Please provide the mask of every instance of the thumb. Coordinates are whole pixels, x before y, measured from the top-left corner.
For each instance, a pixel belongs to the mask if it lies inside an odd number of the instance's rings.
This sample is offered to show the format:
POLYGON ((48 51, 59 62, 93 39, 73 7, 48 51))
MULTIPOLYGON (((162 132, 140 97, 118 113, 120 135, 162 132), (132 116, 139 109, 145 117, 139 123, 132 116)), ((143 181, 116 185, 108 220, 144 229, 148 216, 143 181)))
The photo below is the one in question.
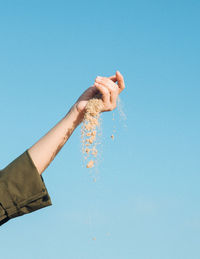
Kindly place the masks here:
POLYGON ((119 71, 116 71, 116 76, 118 83, 118 87, 120 88, 121 92, 125 87, 124 79, 122 75, 119 71))

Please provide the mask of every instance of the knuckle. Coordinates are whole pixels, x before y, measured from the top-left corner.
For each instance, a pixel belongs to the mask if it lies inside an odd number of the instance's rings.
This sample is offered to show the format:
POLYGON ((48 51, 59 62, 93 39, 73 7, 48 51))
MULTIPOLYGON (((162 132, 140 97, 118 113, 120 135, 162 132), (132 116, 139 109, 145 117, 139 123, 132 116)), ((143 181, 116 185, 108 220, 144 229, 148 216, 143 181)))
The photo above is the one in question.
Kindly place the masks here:
POLYGON ((101 77, 100 80, 104 82, 105 82, 107 78, 105 77, 101 77))
POLYGON ((111 79, 107 78, 105 78, 105 83, 111 85, 113 84, 113 81, 111 79))

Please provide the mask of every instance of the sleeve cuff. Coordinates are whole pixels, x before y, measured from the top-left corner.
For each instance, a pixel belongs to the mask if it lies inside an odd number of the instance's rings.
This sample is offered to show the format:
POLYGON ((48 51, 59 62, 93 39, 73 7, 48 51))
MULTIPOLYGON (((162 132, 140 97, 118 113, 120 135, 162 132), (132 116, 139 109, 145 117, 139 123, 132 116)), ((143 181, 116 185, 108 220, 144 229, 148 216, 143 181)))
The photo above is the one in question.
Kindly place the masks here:
POLYGON ((42 177, 38 172, 27 150, 18 157, 5 168, 0 172, 0 225, 6 222, 10 219, 19 216, 29 213, 44 207, 52 205, 51 200, 42 177))

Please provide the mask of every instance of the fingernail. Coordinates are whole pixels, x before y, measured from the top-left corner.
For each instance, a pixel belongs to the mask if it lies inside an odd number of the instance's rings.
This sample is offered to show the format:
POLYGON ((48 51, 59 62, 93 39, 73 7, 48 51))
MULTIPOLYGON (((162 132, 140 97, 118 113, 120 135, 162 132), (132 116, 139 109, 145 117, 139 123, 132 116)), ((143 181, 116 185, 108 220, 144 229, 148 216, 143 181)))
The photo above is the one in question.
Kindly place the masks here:
POLYGON ((101 79, 102 77, 101 76, 97 76, 97 79, 101 79))

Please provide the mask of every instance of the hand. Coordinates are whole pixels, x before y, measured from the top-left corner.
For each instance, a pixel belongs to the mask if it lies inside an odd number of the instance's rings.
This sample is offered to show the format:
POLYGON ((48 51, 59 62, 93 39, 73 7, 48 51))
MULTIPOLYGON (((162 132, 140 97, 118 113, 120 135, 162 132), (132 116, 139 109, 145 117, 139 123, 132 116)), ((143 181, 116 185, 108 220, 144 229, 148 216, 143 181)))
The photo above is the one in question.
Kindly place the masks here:
POLYGON ((94 85, 88 88, 79 98, 75 104, 75 106, 78 112, 82 113, 85 111, 85 107, 87 103, 90 99, 95 97, 100 92, 103 103, 104 106, 101 112, 110 111, 111 111, 116 108, 116 104, 118 95, 124 90, 125 86, 123 77, 119 71, 117 71, 115 75, 110 77, 96 77, 94 85), (118 81, 118 84, 114 83, 118 81))

